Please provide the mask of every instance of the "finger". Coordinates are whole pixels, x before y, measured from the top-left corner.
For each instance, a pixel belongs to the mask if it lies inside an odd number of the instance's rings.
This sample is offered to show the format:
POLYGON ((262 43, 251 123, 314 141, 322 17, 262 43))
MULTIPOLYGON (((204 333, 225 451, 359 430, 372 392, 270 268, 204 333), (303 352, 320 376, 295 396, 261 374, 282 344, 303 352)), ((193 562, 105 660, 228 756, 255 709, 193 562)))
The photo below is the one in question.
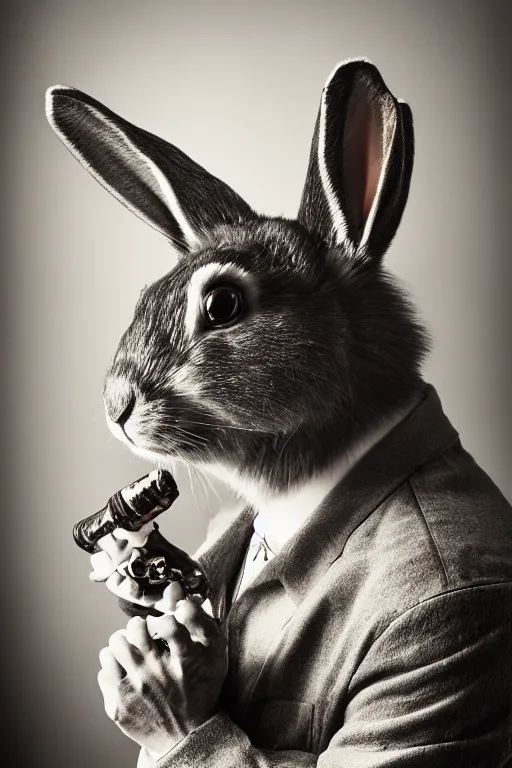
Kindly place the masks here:
POLYGON ((213 618, 213 607, 211 603, 210 599, 207 598, 201 605, 202 609, 210 616, 213 618))
POLYGON ((150 534, 155 529, 155 523, 151 520, 136 531, 130 531, 120 528, 116 528, 113 532, 113 537, 118 541, 118 545, 120 545, 131 550, 135 548, 141 548, 145 545, 150 534))
POLYGON ((119 681, 125 676, 125 671, 121 666, 114 656, 110 648, 107 647, 102 649, 99 654, 99 658, 102 669, 105 674, 113 680, 119 681))
POLYGON ((144 595, 142 588, 136 581, 116 571, 105 582, 106 587, 115 595, 131 602, 146 606, 152 605, 152 601, 144 595))
POLYGON ((126 637, 129 643, 140 651, 143 657, 152 651, 156 650, 155 644, 150 634, 145 620, 139 616, 134 616, 128 622, 126 628, 126 637))
POLYGON ((178 653, 182 653, 192 649, 192 640, 188 631, 183 625, 176 621, 173 615, 169 614, 160 617, 148 616, 146 620, 149 632, 154 640, 160 639, 166 642, 171 652, 178 653))
POLYGON ((89 575, 90 581, 104 581, 112 574, 115 569, 112 559, 108 553, 102 550, 92 554, 90 558, 90 563, 93 569, 93 570, 89 575))
POLYGON ((126 637, 125 630, 119 630, 110 637, 109 643, 109 647, 113 655, 118 662, 124 669, 127 675, 132 677, 138 673, 138 669, 142 661, 142 658, 139 651, 129 643, 126 637))
POLYGON ((97 545, 98 549, 107 553, 110 557, 115 567, 125 560, 129 559, 131 548, 126 540, 119 540, 111 534, 109 534, 98 540, 97 545))
POLYGON ((118 681, 113 681, 113 680, 103 668, 97 675, 97 681, 104 699, 104 707, 107 714, 111 719, 114 719, 117 711, 118 695, 118 689, 117 691, 118 681))
POLYGON ((117 571, 114 571, 105 583, 106 587, 114 594, 119 597, 119 587, 122 582, 127 579, 117 571))
POLYGON ((192 600, 184 600, 178 603, 174 615, 175 619, 187 629, 192 639, 200 642, 204 645, 209 645, 212 640, 217 639, 220 635, 220 628, 218 623, 202 609, 200 605, 192 600))
POLYGON ((161 599, 155 603, 155 608, 163 613, 170 613, 175 611, 177 603, 185 597, 182 587, 178 581, 173 581, 165 588, 161 599))

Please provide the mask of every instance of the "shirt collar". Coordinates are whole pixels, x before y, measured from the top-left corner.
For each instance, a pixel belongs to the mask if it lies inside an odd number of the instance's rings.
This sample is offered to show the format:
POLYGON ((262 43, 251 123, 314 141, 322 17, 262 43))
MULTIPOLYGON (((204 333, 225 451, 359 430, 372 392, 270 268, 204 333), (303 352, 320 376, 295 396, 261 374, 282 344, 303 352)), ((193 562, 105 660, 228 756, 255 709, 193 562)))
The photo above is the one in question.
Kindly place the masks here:
MULTIPOLYGON (((444 414, 438 394, 432 385, 426 385, 425 397, 412 411, 378 442, 332 490, 315 511, 285 545, 278 555, 265 566, 252 584, 254 586, 270 579, 278 579, 294 602, 298 605, 314 585, 342 553, 346 542, 357 526, 418 467, 436 457, 457 440, 458 434, 444 414)), ((217 609, 222 614, 226 608, 229 588, 241 564, 251 536, 255 512, 249 507, 244 509, 214 545, 201 556, 200 560, 206 572, 212 591, 212 603, 217 603, 217 609)))

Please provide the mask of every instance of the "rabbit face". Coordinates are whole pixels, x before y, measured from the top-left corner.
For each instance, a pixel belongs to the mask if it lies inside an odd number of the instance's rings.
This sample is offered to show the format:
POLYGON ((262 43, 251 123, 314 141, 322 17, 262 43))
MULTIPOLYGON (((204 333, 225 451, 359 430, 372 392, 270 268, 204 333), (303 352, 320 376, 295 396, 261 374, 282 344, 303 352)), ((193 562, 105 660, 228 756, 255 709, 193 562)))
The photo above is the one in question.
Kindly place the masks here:
POLYGON ((113 432, 140 450, 205 462, 240 453, 241 443, 252 443, 265 435, 277 440, 308 423, 327 421, 341 394, 332 384, 334 372, 341 383, 347 362, 343 347, 348 323, 334 285, 337 270, 320 244, 297 223, 274 218, 241 227, 225 227, 212 234, 204 246, 147 289, 138 302, 131 325, 125 333, 106 378, 104 392, 107 415, 113 432), (337 337, 326 364, 326 340, 337 337))
POLYGON ((336 66, 323 89, 302 198, 296 220, 262 217, 226 184, 206 171, 177 148, 128 122, 86 94, 60 85, 48 91, 47 112, 52 126, 78 160, 121 202, 167 238, 181 258, 177 266, 143 293, 105 379, 105 403, 110 429, 139 453, 150 458, 173 456, 203 464, 223 463, 280 488, 323 469, 367 430, 403 404, 420 384, 420 368, 429 340, 406 297, 384 270, 382 259, 397 230, 407 199, 413 163, 414 145, 411 110, 390 93, 376 68, 366 60, 352 60, 336 66))

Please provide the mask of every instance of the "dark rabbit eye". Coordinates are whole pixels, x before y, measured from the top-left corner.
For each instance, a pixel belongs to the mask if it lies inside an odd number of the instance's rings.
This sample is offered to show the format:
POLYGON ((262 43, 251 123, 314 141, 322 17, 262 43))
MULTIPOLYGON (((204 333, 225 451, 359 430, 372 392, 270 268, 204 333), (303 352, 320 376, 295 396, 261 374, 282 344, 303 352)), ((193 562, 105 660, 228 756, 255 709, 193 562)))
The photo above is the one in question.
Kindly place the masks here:
POLYGON ((204 311, 209 327, 223 327, 234 323, 241 315, 243 308, 242 296, 240 292, 237 288, 230 286, 219 286, 209 291, 204 298, 204 311))

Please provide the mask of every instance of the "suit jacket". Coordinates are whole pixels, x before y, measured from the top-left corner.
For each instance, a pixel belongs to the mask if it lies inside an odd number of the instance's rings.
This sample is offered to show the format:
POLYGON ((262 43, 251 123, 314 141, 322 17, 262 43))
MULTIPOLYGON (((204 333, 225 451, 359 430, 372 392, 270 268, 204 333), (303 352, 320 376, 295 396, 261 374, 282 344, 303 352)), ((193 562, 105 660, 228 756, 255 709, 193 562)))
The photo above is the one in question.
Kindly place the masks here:
POLYGON ((462 447, 457 433, 444 414, 436 391, 429 385, 425 399, 372 449, 334 489, 278 555, 267 564, 247 591, 229 609, 229 597, 252 532, 253 511, 246 508, 214 545, 201 558, 212 587, 212 604, 228 632, 229 668, 219 712, 183 740, 157 762, 158 768, 239 768, 307 767, 342 768, 502 768, 512 765, 512 508, 484 471, 462 447))

